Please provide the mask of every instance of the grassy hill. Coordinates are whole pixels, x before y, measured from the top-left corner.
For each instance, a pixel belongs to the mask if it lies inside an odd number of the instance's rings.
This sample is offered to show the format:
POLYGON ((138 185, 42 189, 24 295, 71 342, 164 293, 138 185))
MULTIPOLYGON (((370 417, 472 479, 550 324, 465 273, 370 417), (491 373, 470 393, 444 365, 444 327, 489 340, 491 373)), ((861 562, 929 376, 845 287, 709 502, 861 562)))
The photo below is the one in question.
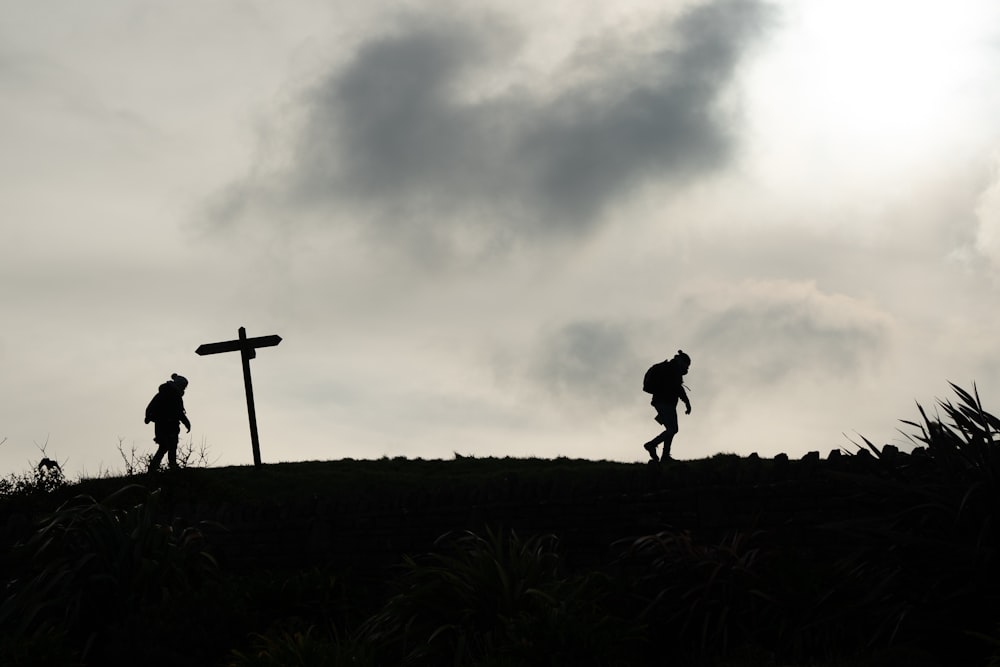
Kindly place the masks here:
POLYGON ((959 406, 944 405, 946 419, 918 422, 913 454, 867 444, 857 452, 795 460, 724 455, 660 466, 566 459, 351 460, 183 470, 177 474, 85 480, 73 485, 9 494, 0 501, 0 570, 5 578, 0 608, 0 662, 10 664, 385 665, 761 665, 983 665, 995 651, 1000 604, 1000 522, 1000 457, 995 441, 1000 421, 983 410, 976 397, 961 392, 959 406))
POLYGON ((100 499, 128 484, 164 486, 172 488, 178 497, 194 501, 274 504, 318 497, 357 498, 359 502, 392 505, 416 495, 441 496, 444 503, 453 497, 474 500, 519 497, 528 499, 584 493, 589 495, 642 493, 667 487, 680 488, 709 485, 736 485, 783 482, 821 470, 862 468, 864 463, 853 462, 851 456, 835 456, 821 467, 818 452, 797 461, 782 457, 768 459, 722 454, 701 460, 674 461, 662 466, 601 460, 475 457, 457 456, 451 460, 394 459, 290 462, 266 464, 259 468, 238 466, 186 469, 174 477, 167 471, 155 477, 144 475, 99 477, 57 486, 52 492, 32 497, 32 506, 53 508, 74 495, 85 494, 100 499))

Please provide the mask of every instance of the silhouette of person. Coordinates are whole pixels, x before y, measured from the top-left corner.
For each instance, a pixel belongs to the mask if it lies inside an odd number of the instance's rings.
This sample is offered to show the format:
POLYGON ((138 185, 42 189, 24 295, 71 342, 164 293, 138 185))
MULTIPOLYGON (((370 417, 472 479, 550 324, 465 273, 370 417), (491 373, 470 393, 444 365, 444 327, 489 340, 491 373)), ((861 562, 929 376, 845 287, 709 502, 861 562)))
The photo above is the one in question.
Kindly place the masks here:
POLYGON ((190 433, 191 425, 184 408, 183 397, 188 381, 184 376, 173 373, 170 380, 160 385, 157 393, 151 400, 146 409, 145 416, 145 423, 154 422, 154 442, 158 443, 158 448, 149 465, 149 473, 158 471, 165 453, 168 457, 171 470, 177 470, 177 449, 181 423, 190 433))
POLYGON ((647 376, 647 380, 652 386, 643 388, 652 393, 651 404, 656 411, 655 420, 664 427, 664 431, 643 445, 653 461, 670 459, 671 442, 678 431, 677 403, 680 399, 686 406, 685 414, 690 414, 691 406, 683 382, 683 376, 687 374, 691 363, 690 357, 680 349, 673 358, 656 365, 649 370, 654 377, 647 376), (663 443, 662 456, 658 458, 656 446, 663 443))

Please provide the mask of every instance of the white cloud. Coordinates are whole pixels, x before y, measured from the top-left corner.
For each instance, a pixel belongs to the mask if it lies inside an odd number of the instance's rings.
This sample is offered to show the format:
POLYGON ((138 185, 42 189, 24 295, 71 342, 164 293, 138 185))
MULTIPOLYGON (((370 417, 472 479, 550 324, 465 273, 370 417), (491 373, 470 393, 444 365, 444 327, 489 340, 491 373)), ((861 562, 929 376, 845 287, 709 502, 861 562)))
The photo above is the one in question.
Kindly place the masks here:
POLYGON ((994 174, 994 179, 982 193, 978 200, 975 213, 978 225, 975 238, 975 249, 988 259, 994 267, 1000 268, 1000 169, 995 169, 994 174))

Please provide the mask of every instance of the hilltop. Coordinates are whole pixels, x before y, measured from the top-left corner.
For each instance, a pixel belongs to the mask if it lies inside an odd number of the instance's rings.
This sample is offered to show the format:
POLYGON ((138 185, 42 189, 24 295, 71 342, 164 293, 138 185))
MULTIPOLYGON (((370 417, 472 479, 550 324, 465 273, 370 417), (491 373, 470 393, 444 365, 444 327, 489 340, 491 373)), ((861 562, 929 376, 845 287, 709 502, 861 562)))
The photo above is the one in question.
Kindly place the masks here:
POLYGON ((261 466, 195 467, 156 475, 106 476, 65 484, 46 494, 0 500, 0 511, 16 509, 51 510, 78 494, 100 500, 129 485, 167 489, 174 501, 201 504, 233 503, 256 506, 300 504, 322 499, 349 507, 374 509, 418 505, 473 504, 495 502, 530 502, 562 499, 640 496, 670 488, 675 490, 711 486, 771 485, 824 477, 831 473, 871 468, 870 457, 843 456, 836 450, 824 461, 816 451, 794 461, 783 455, 770 459, 723 454, 699 460, 673 461, 665 465, 564 458, 555 459, 459 456, 448 460, 394 458, 271 463, 261 466))
POLYGON ((0 656, 6 664, 167 664, 173 662, 239 666, 296 664, 631 665, 669 662, 737 667, 791 666, 850 667, 891 664, 958 666, 984 664, 999 643, 1000 588, 994 575, 1000 565, 1000 456, 996 446, 998 421, 966 393, 962 405, 944 407, 949 421, 925 420, 911 454, 865 442, 856 452, 812 453, 798 460, 723 455, 665 465, 565 459, 455 458, 451 460, 380 459, 268 464, 262 467, 193 468, 159 475, 95 479, 4 499, 0 506, 1 571, 10 573, 0 611, 0 656))

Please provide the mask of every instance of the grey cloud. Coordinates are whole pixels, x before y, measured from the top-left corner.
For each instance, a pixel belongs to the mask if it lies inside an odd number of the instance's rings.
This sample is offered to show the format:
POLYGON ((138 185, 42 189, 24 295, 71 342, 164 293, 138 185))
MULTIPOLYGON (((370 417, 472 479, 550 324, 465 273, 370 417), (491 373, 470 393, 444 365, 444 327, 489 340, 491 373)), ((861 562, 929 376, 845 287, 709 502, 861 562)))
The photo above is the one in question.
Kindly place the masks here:
POLYGON ((636 370, 642 365, 638 360, 631 341, 631 332, 627 326, 617 323, 594 321, 581 321, 571 323, 544 337, 531 356, 528 377, 549 394, 561 400, 600 406, 605 408, 617 406, 633 395, 641 379, 641 371, 636 370))
POLYGON ((298 146, 297 163, 291 176, 295 194, 311 201, 333 201, 344 197, 370 203, 418 203, 422 197, 437 206, 456 195, 461 198, 466 167, 489 168, 489 156, 481 153, 486 144, 480 134, 489 124, 488 111, 465 106, 453 100, 460 79, 468 68, 489 58, 489 44, 511 38, 458 23, 432 23, 425 20, 363 45, 347 69, 333 73, 310 97, 310 116, 298 146))
POLYGON ((867 366, 877 363, 890 347, 891 323, 886 316, 866 304, 844 296, 824 294, 811 285, 775 283, 733 293, 733 297, 740 301, 710 306, 699 319, 694 338, 700 356, 706 359, 706 366, 713 367, 712 375, 740 385, 772 385, 793 376, 837 378, 856 376, 867 366))
POLYGON ((607 204, 649 180, 682 181, 724 165, 736 140, 728 120, 716 106, 747 46, 765 24, 768 11, 758 2, 723 1, 700 6, 682 17, 671 30, 663 26, 658 34, 666 43, 672 32, 680 36, 677 48, 662 47, 625 64, 639 73, 629 76, 609 68, 595 86, 566 90, 554 103, 534 114, 521 138, 512 164, 524 164, 535 185, 533 194, 538 210, 567 226, 591 223, 607 204))
POLYGON ((523 38, 514 25, 496 17, 449 19, 434 16, 407 20, 394 30, 363 44, 346 66, 330 74, 309 95, 306 119, 288 169, 279 177, 277 186, 249 181, 230 189, 221 210, 237 211, 260 190, 279 192, 283 203, 317 211, 351 211, 351 219, 362 220, 377 237, 410 241, 435 235, 446 246, 457 232, 479 239, 481 245, 508 238, 569 237, 587 234, 608 207, 647 182, 679 183, 725 165, 734 147, 734 131, 718 104, 743 54, 767 23, 769 8, 758 0, 718 0, 691 10, 674 24, 657 26, 655 47, 622 53, 624 40, 602 42, 607 58, 589 58, 590 75, 581 80, 571 63, 547 90, 516 84, 491 94, 477 94, 469 84, 504 66, 523 38))

